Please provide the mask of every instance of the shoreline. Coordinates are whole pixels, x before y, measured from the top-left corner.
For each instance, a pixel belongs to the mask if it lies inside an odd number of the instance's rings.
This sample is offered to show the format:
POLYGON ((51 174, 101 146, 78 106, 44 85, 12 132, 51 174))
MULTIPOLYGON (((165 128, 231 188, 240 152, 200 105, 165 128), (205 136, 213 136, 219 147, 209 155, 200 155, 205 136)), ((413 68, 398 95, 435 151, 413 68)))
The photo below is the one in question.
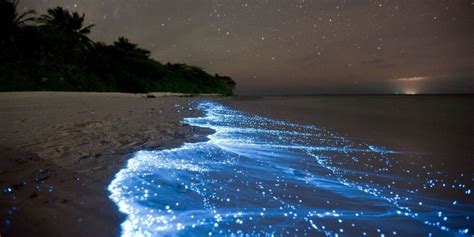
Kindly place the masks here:
POLYGON ((123 168, 134 153, 140 150, 159 150, 178 147, 185 143, 204 141, 211 131, 181 123, 183 118, 200 116, 200 112, 191 108, 196 98, 162 96, 155 98, 147 98, 142 95, 63 92, 10 92, 0 94, 0 119, 2 123, 0 143, 0 151, 4 154, 0 164, 0 181, 2 189, 0 213, 1 217, 0 234, 7 236, 66 236, 106 236, 117 235, 120 231, 120 224, 125 217, 110 199, 107 187, 117 172, 123 168))
MULTIPOLYGON (((190 126, 182 122, 184 118, 201 117, 203 113, 195 107, 201 98, 173 97, 150 98, 142 96, 99 94, 95 96, 79 93, 0 93, 0 151, 3 157, 0 161, 1 204, 14 204, 9 206, 0 205, 0 234, 7 236, 117 236, 127 215, 121 213, 110 197, 108 188, 118 171, 126 170, 128 161, 141 151, 179 150, 183 143, 204 142, 213 131, 205 120, 201 121, 205 126, 190 126), (4 221, 11 221, 10 231, 6 232, 4 221)), ((250 115, 245 120, 261 116, 282 121, 291 121, 296 124, 314 124, 326 131, 333 131, 349 138, 357 144, 374 144, 400 151, 432 151, 428 157, 413 157, 410 152, 397 154, 397 161, 406 162, 406 167, 414 172, 425 164, 431 164, 428 174, 441 170, 463 184, 468 184, 467 177, 462 175, 462 163, 471 161, 463 158, 471 148, 461 144, 465 135, 462 128, 466 126, 466 117, 472 117, 472 110, 467 110, 467 100, 451 99, 419 100, 415 103, 408 97, 404 99, 389 99, 379 100, 335 98, 268 100, 240 100, 233 98, 213 99, 213 101, 250 115), (457 156, 455 164, 447 162, 445 153, 457 156), (454 142, 439 141, 440 132, 454 142), (438 114, 455 114, 455 117, 443 117, 438 114), (415 160, 421 164, 410 167, 415 160), (403 126, 394 126, 406 121, 403 126), (388 110, 387 103, 392 106, 388 110)), ((464 204, 467 191, 446 193, 442 190, 428 190, 425 195, 450 199, 464 204)), ((175 203, 174 192, 183 192, 172 188, 162 190, 171 208, 175 203)), ((143 182, 133 166, 129 177, 136 178, 138 187, 143 182)), ((195 157, 191 150, 190 162, 199 161, 200 157, 195 157)), ((130 183, 124 182, 117 187, 125 187, 125 193, 130 183)), ((222 120, 223 125, 234 126, 231 121, 222 120)), ((182 153, 170 158, 182 159, 182 153)), ((219 174, 232 174, 233 169, 219 174)), ((258 120, 252 124, 258 127, 258 120)), ((201 159, 207 160, 205 154, 201 159)))
POLYGON ((154 98, 148 96, 163 97, 188 97, 207 98, 211 97, 214 98, 223 97, 222 95, 214 93, 205 93, 201 94, 185 93, 163 92, 134 93, 116 92, 84 92, 78 91, 80 92, 72 91, 6 91, 4 92, 0 91, 0 95, 13 95, 19 97, 28 97, 42 95, 54 95, 59 96, 71 95, 82 96, 80 95, 95 96, 104 96, 127 97, 133 97, 150 98, 154 98))
POLYGON ((440 177, 447 167, 435 160, 424 159, 420 154, 381 147, 376 143, 353 140, 314 126, 308 126, 266 118, 255 114, 242 112, 218 103, 200 103, 207 116, 184 120, 191 125, 212 129, 217 131, 209 136, 210 142, 191 144, 179 148, 152 152, 147 151, 136 153, 129 165, 118 174, 109 187, 113 199, 128 216, 122 227, 126 236, 132 236, 155 232, 164 235, 212 235, 217 234, 240 235, 260 233, 272 233, 308 235, 343 232, 351 235, 385 233, 444 235, 469 232, 470 207, 468 203, 470 192, 468 177, 458 170, 445 182, 457 184, 462 179, 458 188, 425 189, 425 184, 440 177), (458 224, 448 223, 442 226, 431 224, 443 219, 453 219, 465 229, 458 229, 458 224), (326 217, 323 213, 332 213, 339 218, 320 219, 326 217), (343 220, 354 224, 343 226, 339 225, 343 220), (419 174, 413 180, 407 173, 419 174), (268 227, 258 224, 263 222, 269 223, 268 227), (388 220, 393 224, 384 226, 388 220), (324 232, 319 222, 324 223, 324 232), (390 165, 396 159, 397 165, 390 165), (360 174, 366 174, 361 181, 360 174), (416 233, 410 229, 416 226, 416 233), (435 217, 432 213, 442 213, 435 217))

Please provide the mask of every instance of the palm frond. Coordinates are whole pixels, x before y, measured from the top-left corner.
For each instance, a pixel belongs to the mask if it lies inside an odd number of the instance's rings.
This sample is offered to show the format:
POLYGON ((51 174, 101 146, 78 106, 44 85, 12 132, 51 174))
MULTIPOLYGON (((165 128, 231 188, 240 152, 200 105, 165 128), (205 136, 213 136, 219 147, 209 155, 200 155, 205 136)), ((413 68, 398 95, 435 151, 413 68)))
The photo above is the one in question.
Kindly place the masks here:
POLYGON ((23 13, 15 18, 14 21, 17 24, 23 24, 27 22, 35 20, 35 17, 27 17, 28 15, 32 15, 37 13, 33 10, 30 10, 23 13), (28 18, 25 18, 26 17, 28 18))
POLYGON ((52 21, 53 18, 50 15, 44 14, 40 16, 37 20, 41 23, 47 23, 51 21, 52 21))
POLYGON ((15 9, 17 9, 19 2, 18 0, 12 0, 11 2, 13 5, 15 9))
POLYGON ((27 22, 31 22, 36 20, 36 18, 34 17, 29 17, 24 19, 19 21, 18 24, 21 24, 19 25, 24 24, 27 22))
POLYGON ((93 24, 90 25, 85 27, 78 31, 79 34, 89 34, 91 31, 92 27, 96 26, 93 24))

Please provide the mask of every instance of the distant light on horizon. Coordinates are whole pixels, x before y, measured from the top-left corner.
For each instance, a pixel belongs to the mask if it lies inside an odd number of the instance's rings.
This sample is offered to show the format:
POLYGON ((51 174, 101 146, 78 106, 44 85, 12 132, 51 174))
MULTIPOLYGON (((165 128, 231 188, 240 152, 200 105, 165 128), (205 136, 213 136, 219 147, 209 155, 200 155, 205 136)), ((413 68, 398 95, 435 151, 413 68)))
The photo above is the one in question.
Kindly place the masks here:
POLYGON ((394 92, 394 94, 403 95, 413 95, 422 94, 425 92, 421 92, 417 89, 413 88, 399 88, 398 90, 394 92))
POLYGON ((420 88, 426 83, 423 81, 427 80, 432 79, 432 77, 424 76, 414 76, 410 77, 405 77, 393 79, 393 81, 395 84, 395 86, 399 88, 400 94, 411 95, 415 95, 420 93, 420 88))
POLYGON ((412 87, 410 88, 404 88, 401 93, 401 94, 410 95, 415 95, 420 93, 418 89, 412 87))

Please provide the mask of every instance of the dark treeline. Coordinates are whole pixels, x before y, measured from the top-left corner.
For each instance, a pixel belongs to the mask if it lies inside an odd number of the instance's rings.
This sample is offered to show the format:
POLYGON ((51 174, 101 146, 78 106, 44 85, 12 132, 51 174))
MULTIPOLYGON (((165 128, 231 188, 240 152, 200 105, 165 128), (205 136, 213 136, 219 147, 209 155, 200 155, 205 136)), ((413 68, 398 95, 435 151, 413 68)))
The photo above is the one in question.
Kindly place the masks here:
POLYGON ((236 83, 229 77, 209 74, 201 68, 184 64, 163 64, 150 58, 150 52, 137 46, 125 38, 121 37, 111 45, 92 41, 87 37, 94 25, 84 26, 84 14, 80 14, 58 7, 48 10, 46 14, 38 15, 33 11, 18 13, 18 0, 0 0, 0 91, 32 91, 37 90, 60 91, 113 91, 139 93, 144 92, 216 93, 224 95, 231 95, 236 83))

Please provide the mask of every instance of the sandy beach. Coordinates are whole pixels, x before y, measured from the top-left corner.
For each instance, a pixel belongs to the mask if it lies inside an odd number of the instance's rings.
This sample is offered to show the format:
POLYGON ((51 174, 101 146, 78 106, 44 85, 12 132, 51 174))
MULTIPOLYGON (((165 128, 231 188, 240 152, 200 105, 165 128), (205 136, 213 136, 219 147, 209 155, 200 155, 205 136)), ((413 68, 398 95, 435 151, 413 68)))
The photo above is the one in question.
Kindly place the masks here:
POLYGON ((182 94, 152 94, 23 92, 19 93, 0 93, 0 198, 1 236, 118 236, 122 233, 129 237, 145 233, 200 236, 210 233, 284 233, 288 235, 315 235, 324 226, 326 233, 343 233, 378 235, 381 229, 386 233, 429 233, 442 236, 449 233, 468 233, 470 229, 472 175, 472 97, 304 97, 216 98, 192 97, 182 94), (338 220, 324 214, 333 209, 345 217, 338 220), (267 221, 269 225, 261 226, 259 221, 267 221), (444 221, 449 228, 437 224, 444 221), (209 133, 208 142, 202 142, 209 133))
POLYGON ((154 98, 148 98, 144 95, 105 93, 20 92, 22 93, 0 93, 0 182, 2 190, 0 197, 0 212, 1 224, 0 232, 2 236, 117 236, 123 217, 118 212, 112 201, 108 199, 107 185, 133 152, 144 149, 160 149, 177 146, 186 141, 195 141, 201 139, 206 131, 188 126, 181 123, 182 118, 196 116, 198 112, 191 109, 190 104, 196 98, 188 98, 169 95, 156 94, 154 98))

